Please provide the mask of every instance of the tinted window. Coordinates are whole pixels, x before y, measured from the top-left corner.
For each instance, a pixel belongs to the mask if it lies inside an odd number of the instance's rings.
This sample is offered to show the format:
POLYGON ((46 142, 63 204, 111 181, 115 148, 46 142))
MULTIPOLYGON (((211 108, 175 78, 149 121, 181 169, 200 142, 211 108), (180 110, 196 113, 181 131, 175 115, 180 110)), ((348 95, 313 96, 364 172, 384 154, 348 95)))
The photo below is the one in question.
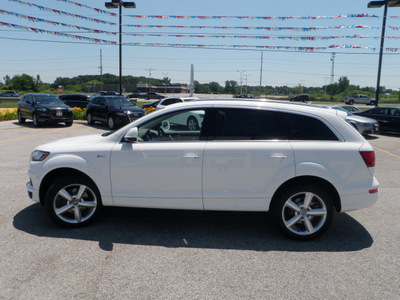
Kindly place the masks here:
POLYGON ((263 110, 241 109, 218 109, 216 113, 215 140, 262 140, 279 139, 280 137, 276 116, 276 112, 263 110))
POLYGON ((136 106, 133 103, 128 100, 127 100, 124 98, 119 98, 115 97, 117 98, 108 98, 108 104, 113 107, 127 107, 136 106))
POLYGON ((60 99, 53 95, 37 95, 33 96, 35 102, 39 104, 58 104, 62 103, 60 99))
POLYGON ((286 139, 293 140, 338 140, 337 136, 321 121, 313 117, 301 115, 291 113, 287 113, 279 112, 279 124, 282 131, 282 137, 286 137, 286 139))

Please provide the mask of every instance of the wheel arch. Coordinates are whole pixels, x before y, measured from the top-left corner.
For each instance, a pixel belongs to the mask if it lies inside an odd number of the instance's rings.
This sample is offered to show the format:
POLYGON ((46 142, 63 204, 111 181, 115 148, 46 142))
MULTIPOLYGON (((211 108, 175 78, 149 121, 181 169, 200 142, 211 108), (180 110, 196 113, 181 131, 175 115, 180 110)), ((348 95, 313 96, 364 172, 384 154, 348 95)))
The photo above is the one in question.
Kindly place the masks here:
POLYGON ((83 172, 76 169, 70 168, 57 168, 59 169, 55 169, 48 173, 46 175, 42 180, 40 185, 39 192, 39 196, 40 202, 43 206, 45 203, 45 199, 47 190, 55 179, 60 177, 61 176, 70 176, 79 177, 77 176, 83 177, 92 183, 94 187, 96 187, 98 194, 101 195, 99 191, 99 189, 96 184, 88 175, 83 172))
POLYGON ((282 192, 290 186, 299 185, 313 184, 317 186, 327 190, 332 196, 333 204, 336 211, 339 212, 341 211, 341 203, 339 194, 335 187, 331 183, 324 179, 319 177, 313 176, 300 176, 291 179, 283 183, 276 191, 271 199, 269 210, 270 210, 276 200, 282 192))

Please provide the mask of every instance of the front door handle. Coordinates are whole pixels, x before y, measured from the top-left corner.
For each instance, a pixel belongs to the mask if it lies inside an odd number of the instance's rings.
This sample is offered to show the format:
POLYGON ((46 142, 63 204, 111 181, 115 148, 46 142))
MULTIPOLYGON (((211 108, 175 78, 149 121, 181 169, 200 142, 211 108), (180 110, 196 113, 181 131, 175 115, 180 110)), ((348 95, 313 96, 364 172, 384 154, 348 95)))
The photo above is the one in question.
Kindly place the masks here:
POLYGON ((270 158, 282 159, 286 159, 288 157, 284 155, 271 155, 270 158))
POLYGON ((182 158, 191 159, 199 159, 200 157, 201 156, 193 155, 186 155, 182 156, 182 158))

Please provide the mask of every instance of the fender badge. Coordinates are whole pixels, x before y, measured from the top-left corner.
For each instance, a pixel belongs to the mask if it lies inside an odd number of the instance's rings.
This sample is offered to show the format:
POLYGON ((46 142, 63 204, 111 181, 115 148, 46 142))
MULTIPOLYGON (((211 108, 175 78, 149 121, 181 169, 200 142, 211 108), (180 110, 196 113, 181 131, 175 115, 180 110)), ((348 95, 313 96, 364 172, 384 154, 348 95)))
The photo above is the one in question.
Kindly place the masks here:
POLYGON ((97 155, 97 158, 104 158, 106 156, 102 155, 97 155))

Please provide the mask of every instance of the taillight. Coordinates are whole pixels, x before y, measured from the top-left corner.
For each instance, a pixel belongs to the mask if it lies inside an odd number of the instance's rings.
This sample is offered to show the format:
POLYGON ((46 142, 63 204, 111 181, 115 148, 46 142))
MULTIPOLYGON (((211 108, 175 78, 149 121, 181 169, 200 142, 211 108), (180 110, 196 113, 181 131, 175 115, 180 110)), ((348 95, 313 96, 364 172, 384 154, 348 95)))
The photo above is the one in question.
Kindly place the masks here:
POLYGON ((361 155, 367 167, 374 167, 375 165, 375 155, 374 151, 360 151, 360 155, 361 155))

